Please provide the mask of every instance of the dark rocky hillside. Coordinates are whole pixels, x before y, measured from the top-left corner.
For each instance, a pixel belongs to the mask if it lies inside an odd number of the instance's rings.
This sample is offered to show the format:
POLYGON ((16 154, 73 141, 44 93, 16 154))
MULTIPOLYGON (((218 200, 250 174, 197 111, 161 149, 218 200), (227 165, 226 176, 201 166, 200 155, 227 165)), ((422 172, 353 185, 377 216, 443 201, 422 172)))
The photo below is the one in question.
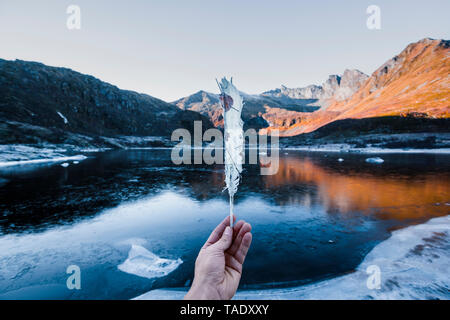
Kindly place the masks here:
POLYGON ((281 138, 280 142, 283 147, 334 144, 345 144, 360 148, 372 147, 387 148, 405 148, 409 149, 450 148, 450 119, 444 118, 432 119, 428 118, 387 116, 385 117, 379 117, 359 119, 348 119, 338 120, 328 124, 312 132, 290 137, 281 138))
POLYGON ((21 143, 53 141, 59 139, 50 135, 60 135, 59 140, 70 133, 92 136, 105 136, 112 137, 121 135, 136 136, 168 136, 175 128, 193 128, 193 120, 202 120, 204 129, 212 126, 209 120, 197 112, 181 110, 175 106, 153 97, 131 91, 122 90, 91 76, 82 74, 66 68, 50 67, 40 63, 21 61, 9 61, 0 59, 0 143, 21 143), (29 141, 34 134, 39 137, 39 141, 29 141))

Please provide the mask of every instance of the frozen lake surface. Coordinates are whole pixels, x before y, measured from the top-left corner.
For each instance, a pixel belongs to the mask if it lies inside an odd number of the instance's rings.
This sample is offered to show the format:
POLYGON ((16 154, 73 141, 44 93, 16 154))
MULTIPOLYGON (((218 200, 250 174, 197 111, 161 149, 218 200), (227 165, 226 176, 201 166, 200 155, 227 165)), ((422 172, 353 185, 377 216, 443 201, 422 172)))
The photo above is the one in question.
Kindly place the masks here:
MULTIPOLYGON (((0 168, 0 298, 129 299, 155 289, 187 287, 192 280, 194 262, 199 249, 215 225, 228 214, 228 195, 223 191, 223 166, 175 166, 170 160, 170 150, 99 151, 76 165, 69 161, 67 167, 52 163, 0 168), (68 290, 66 268, 75 264, 81 268, 81 290, 68 290)), ((347 277, 358 268, 372 249, 390 237, 392 231, 423 223, 434 217, 447 215, 450 211, 450 156, 443 154, 382 154, 383 163, 366 163, 367 155, 327 153, 311 153, 289 150, 286 154, 281 151, 280 168, 275 176, 260 176, 258 165, 245 166, 244 176, 235 199, 235 211, 238 217, 246 220, 253 225, 253 243, 244 267, 241 289, 256 293, 263 289, 273 289, 287 292, 298 286, 315 286, 338 277, 347 277)), ((334 290, 321 290, 322 298, 335 297, 345 290, 345 286, 334 286, 334 290)), ((447 247, 426 248, 425 252, 443 257, 439 250, 448 251, 448 240, 447 247)), ((387 249, 385 258, 392 262, 397 258, 387 249)))

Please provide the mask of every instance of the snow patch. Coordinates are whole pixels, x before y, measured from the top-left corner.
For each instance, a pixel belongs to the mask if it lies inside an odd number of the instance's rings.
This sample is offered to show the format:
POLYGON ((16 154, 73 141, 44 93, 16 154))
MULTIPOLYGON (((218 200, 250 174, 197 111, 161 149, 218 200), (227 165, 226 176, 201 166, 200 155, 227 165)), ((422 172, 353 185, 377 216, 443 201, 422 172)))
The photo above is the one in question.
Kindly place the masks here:
POLYGON ((96 148, 93 147, 89 148, 82 148, 76 149, 80 152, 92 153, 108 151, 109 150, 111 150, 111 148, 96 148))
POLYGON ((85 160, 87 157, 83 155, 67 155, 68 150, 67 149, 55 146, 49 146, 45 145, 40 147, 25 145, 0 145, 0 167, 4 167, 20 165, 36 164, 57 162, 80 161, 85 160))
POLYGON ((68 124, 68 121, 66 117, 61 113, 57 111, 57 113, 63 120, 65 124, 68 124))
POLYGON ((41 159, 28 160, 18 161, 0 161, 0 167, 16 166, 19 165, 38 164, 56 162, 63 162, 67 161, 76 160, 81 161, 86 159, 87 157, 83 155, 75 155, 77 156, 60 157, 41 159))

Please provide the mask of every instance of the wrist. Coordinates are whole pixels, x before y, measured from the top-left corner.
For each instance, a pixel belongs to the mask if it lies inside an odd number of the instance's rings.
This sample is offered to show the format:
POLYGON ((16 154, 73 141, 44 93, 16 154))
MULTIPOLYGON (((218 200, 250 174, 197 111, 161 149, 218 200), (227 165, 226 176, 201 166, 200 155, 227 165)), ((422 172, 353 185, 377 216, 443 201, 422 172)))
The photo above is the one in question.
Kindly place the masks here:
POLYGON ((209 284, 204 282, 199 282, 194 279, 193 283, 190 289, 183 299, 188 300, 221 300, 221 298, 219 294, 215 288, 209 284))

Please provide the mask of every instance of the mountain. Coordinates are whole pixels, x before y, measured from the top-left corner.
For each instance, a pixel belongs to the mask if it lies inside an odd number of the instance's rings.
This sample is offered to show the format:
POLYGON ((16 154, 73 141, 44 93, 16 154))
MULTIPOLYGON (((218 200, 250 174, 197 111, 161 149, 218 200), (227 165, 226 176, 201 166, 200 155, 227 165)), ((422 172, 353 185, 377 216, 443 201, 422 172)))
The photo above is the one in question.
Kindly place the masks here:
MULTIPOLYGON (((365 119, 381 117, 385 119, 375 123, 383 123, 390 131, 395 131, 396 127, 411 131, 423 130, 419 128, 414 129, 413 123, 421 124, 428 123, 424 128, 440 128, 447 121, 408 121, 405 125, 398 123, 407 117, 431 119, 450 117, 449 95, 450 91, 449 41, 426 38, 408 46, 399 54, 382 65, 370 76, 358 70, 348 69, 341 75, 332 75, 321 85, 314 85, 298 88, 289 88, 285 86, 264 92, 259 95, 249 95, 242 92, 244 99, 243 120, 247 127, 262 129, 261 133, 277 128, 282 136, 293 136, 314 131, 319 128, 335 121, 350 119, 365 119)), ((210 118, 214 125, 219 127, 223 126, 222 111, 216 94, 200 91, 192 95, 172 102, 181 109, 196 111, 210 118)), ((345 124, 358 127, 352 120, 339 123, 339 129, 345 124)))
POLYGON ((197 112, 208 117, 212 122, 216 126, 223 126, 223 119, 222 110, 220 106, 219 95, 203 91, 199 91, 196 93, 173 102, 177 107, 183 110, 189 110, 197 112))
MULTIPOLYGON (((310 104, 317 106, 318 110, 325 110, 336 101, 344 101, 352 96, 365 82, 369 76, 358 70, 352 70, 346 69, 342 75, 331 75, 321 86, 313 85, 301 88, 288 88, 283 86, 279 89, 264 92, 261 96, 274 97, 284 100, 288 98, 303 101, 309 101, 310 104)), ((268 112, 263 117, 271 124, 270 128, 278 129, 284 132, 288 130, 293 126, 298 126, 305 114, 304 112, 293 112, 287 113, 282 110, 267 110, 268 112)))
MULTIPOLYGON (((326 107, 311 113, 302 113, 295 123, 288 128, 282 128, 282 135, 291 136, 314 131, 327 124, 338 120, 386 117, 397 117, 399 122, 403 118, 408 117, 433 119, 450 117, 450 106, 449 102, 450 92, 450 49, 450 40, 435 40, 427 38, 407 46, 401 53, 389 60, 380 67, 367 79, 361 84, 362 78, 354 82, 347 82, 346 88, 355 88, 360 87, 354 94, 350 95, 351 90, 343 89, 334 90, 334 96, 329 99, 326 107)), ((342 77, 339 84, 342 85, 342 77)))
MULTIPOLYGON (((359 89, 360 85, 369 77, 358 70, 346 70, 342 76, 336 75, 331 75, 327 81, 321 86, 313 85, 303 88, 288 88, 284 86, 258 95, 251 95, 241 92, 244 100, 244 106, 242 117, 247 128, 249 127, 259 129, 270 127, 287 128, 294 124, 305 113, 313 112, 322 107, 326 107, 329 100, 333 98, 338 101, 346 99, 359 89)), ((198 112, 206 116, 218 127, 223 127, 223 118, 218 95, 204 91, 200 91, 189 96, 185 97, 173 102, 177 106, 183 110, 189 110, 198 112)))
POLYGON ((0 58, 0 143, 53 142, 62 142, 69 133, 85 135, 90 137, 101 136, 113 137, 120 135, 149 136, 169 136, 175 128, 192 128, 194 120, 202 120, 205 128, 213 126, 208 119, 195 112, 181 110, 173 105, 148 95, 120 89, 114 86, 88 75, 83 74, 64 68, 52 67, 39 63, 16 60, 11 62, 0 58))
POLYGON ((327 100, 333 98, 338 101, 342 101, 347 99, 355 93, 367 79, 369 76, 356 69, 350 70, 346 69, 342 76, 338 75, 330 75, 328 79, 321 86, 313 85, 301 88, 288 88, 284 86, 280 88, 262 93, 263 96, 282 97, 288 97, 294 99, 314 99, 318 101, 317 104, 321 106, 327 105, 327 100))
MULTIPOLYGON (((246 128, 256 128, 262 132, 278 128, 282 136, 295 136, 327 126, 317 134, 323 137, 335 130, 355 134, 366 127, 376 131, 378 126, 383 126, 383 134, 400 130, 405 133, 430 131, 439 132, 448 131, 450 80, 450 40, 435 40, 427 38, 409 45, 400 53, 379 67, 370 77, 357 70, 345 70, 342 75, 332 75, 321 85, 312 85, 301 88, 289 88, 285 86, 256 95, 242 93, 245 105, 242 116, 246 128), (357 119, 365 119, 363 128, 357 123, 357 119), (420 121, 410 121, 411 117, 420 121)), ((122 136, 169 136, 175 128, 192 128, 193 120, 202 120, 204 129, 223 126, 222 112, 217 94, 201 91, 172 103, 168 103, 147 95, 120 89, 93 77, 64 68, 50 67, 40 63, 16 60, 10 61, 0 59, 0 143, 37 143, 46 142, 78 145, 115 144, 110 138, 122 136)))
MULTIPOLYGON (((265 128, 272 124, 277 123, 277 118, 271 118, 269 123, 265 116, 274 110, 277 110, 277 117, 284 119, 291 114, 296 114, 299 112, 312 112, 320 107, 311 103, 314 99, 293 99, 289 97, 284 97, 257 95, 251 95, 241 92, 244 102, 244 108, 242 114, 242 118, 247 129, 249 127, 258 129, 265 128)), ((183 110, 189 110, 198 112, 208 117, 216 127, 223 127, 223 117, 218 94, 211 93, 203 91, 200 91, 189 96, 180 99, 171 103, 183 110)))

